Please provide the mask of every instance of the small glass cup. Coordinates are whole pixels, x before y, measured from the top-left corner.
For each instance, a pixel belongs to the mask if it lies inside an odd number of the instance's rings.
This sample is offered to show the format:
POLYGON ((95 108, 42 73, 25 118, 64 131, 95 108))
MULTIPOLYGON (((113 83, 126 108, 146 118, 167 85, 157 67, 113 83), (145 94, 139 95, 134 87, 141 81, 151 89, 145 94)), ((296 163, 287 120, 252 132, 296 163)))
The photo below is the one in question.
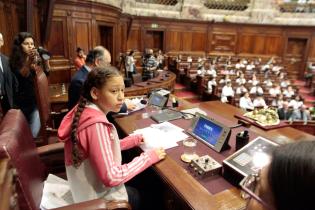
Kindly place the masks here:
POLYGON ((181 157, 184 162, 189 162, 194 159, 199 157, 198 156, 196 153, 197 140, 194 138, 186 138, 188 139, 184 139, 183 142, 184 152, 181 157))

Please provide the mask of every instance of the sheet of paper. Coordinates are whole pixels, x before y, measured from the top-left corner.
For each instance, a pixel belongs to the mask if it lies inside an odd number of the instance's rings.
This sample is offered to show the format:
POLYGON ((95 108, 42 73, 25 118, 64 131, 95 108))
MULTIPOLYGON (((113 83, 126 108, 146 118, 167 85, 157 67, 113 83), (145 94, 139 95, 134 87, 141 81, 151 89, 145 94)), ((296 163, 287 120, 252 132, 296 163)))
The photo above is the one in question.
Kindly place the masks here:
POLYGON ((70 187, 67 181, 63 179, 52 174, 49 174, 48 178, 47 179, 44 184, 43 194, 40 206, 42 210, 43 209, 47 209, 56 208, 72 204, 73 202, 72 193, 71 195, 70 187))
POLYGON ((201 109, 199 108, 193 108, 191 109, 181 110, 181 112, 186 113, 194 114, 194 116, 197 112, 203 115, 207 115, 207 113, 201 109))
POLYGON ((144 151, 150 150, 155 148, 159 148, 161 147, 165 149, 171 148, 179 145, 176 143, 183 140, 189 136, 184 133, 183 134, 183 129, 176 126, 168 122, 163 122, 165 123, 157 124, 152 124, 151 126, 141 129, 134 131, 135 134, 141 134, 144 136, 145 142, 144 144, 140 146, 144 151))

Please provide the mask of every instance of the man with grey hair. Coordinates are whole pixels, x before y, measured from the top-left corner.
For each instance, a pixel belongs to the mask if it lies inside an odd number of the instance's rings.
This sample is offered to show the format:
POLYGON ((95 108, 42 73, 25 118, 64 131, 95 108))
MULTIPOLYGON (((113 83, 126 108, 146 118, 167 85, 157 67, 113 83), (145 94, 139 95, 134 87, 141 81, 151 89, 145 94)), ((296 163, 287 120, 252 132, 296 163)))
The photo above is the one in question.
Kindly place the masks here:
POLYGON ((69 86, 68 93, 68 109, 70 110, 78 103, 83 85, 86 79, 89 72, 95 67, 104 67, 110 65, 111 59, 110 53, 103 47, 101 46, 97 46, 92 50, 88 53, 85 61, 85 65, 82 66, 75 74, 72 78, 69 86))
MULTIPOLYGON (((85 65, 82 66, 75 74, 72 78, 69 86, 68 93, 68 107, 69 111, 77 104, 80 98, 82 88, 85 81, 89 72, 94 68, 97 67, 105 67, 110 65, 111 61, 111 57, 110 53, 107 49, 102 46, 96 46, 93 50, 89 51, 89 52, 86 58, 85 65)), ((126 104, 124 103, 120 111, 121 112, 127 112, 127 110, 132 110, 137 107, 135 107, 135 105, 130 103, 126 104)))
MULTIPOLYGON (((3 114, 5 114, 9 109, 13 108, 13 85, 17 85, 16 79, 14 75, 12 74, 9 63, 8 57, 7 57, 0 52, 0 102, 3 114)), ((4 40, 2 35, 0 32, 0 50, 2 49, 1 48, 4 44, 4 40)), ((15 90, 18 88, 14 88, 15 90)))

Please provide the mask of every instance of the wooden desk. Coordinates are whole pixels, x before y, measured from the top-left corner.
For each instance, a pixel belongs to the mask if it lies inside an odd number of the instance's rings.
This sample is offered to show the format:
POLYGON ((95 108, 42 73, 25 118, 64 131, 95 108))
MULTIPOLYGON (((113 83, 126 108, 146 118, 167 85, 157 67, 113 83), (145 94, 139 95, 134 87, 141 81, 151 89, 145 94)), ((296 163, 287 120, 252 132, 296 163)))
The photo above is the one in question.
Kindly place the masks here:
MULTIPOLYGON (((206 189, 193 177, 171 157, 167 156, 166 159, 153 166, 153 168, 169 187, 177 193, 184 202, 186 202, 191 209, 201 210, 216 209, 238 209, 245 205, 245 202, 239 197, 239 189, 234 187, 216 194, 212 194, 206 189)), ((249 129, 259 135, 278 142, 283 143, 304 139, 305 140, 314 140, 314 136, 308 134, 289 127, 282 128, 274 130, 265 131, 252 125, 249 129)), ((243 112, 243 111, 233 106, 216 101, 204 102, 195 106, 204 110, 208 110, 236 124, 237 120, 234 116, 234 114, 243 112)), ((115 119, 117 125, 124 133, 129 134, 138 128, 136 122, 143 119, 141 113, 135 113, 132 115, 115 119)))
POLYGON ((175 83, 176 77, 177 76, 173 73, 169 71, 162 71, 159 76, 155 78, 149 80, 145 82, 137 83, 125 89, 125 96, 130 96, 145 95, 150 91, 153 89, 158 88, 162 88, 167 89, 171 91, 173 91, 175 83))

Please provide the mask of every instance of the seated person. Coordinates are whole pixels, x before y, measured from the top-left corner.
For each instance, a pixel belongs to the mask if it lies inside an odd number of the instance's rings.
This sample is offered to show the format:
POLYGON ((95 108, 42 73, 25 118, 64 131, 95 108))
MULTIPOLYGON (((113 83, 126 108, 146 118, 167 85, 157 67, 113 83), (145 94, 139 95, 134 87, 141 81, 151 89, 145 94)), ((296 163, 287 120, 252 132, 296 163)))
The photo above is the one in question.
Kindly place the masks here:
POLYGON ((278 78, 280 82, 281 81, 284 80, 286 76, 284 72, 282 71, 281 71, 278 78))
POLYGON ((262 83, 266 85, 266 87, 272 87, 273 85, 273 84, 270 78, 267 79, 262 83))
POLYGON ((275 75, 279 75, 281 71, 283 68, 283 67, 278 65, 274 65, 271 70, 272 70, 272 71, 275 75))
POLYGON ((205 71, 204 65, 203 65, 199 67, 198 65, 197 75, 204 76, 206 73, 206 69, 205 71))
POLYGON ((255 67, 254 61, 251 61, 250 64, 247 65, 246 68, 247 71, 252 71, 255 67))
POLYGON ((221 79, 219 82, 219 84, 227 84, 228 82, 232 82, 231 81, 229 74, 226 74, 224 79, 221 79))
POLYGON ((293 90, 292 86, 288 86, 288 88, 286 89, 284 89, 283 94, 285 97, 290 98, 295 95, 295 91, 293 90))
POLYGON ((278 95, 282 93, 281 90, 281 88, 279 84, 274 84, 273 88, 271 88, 269 89, 269 93, 272 97, 276 97, 278 95))
POLYGON ((308 190, 315 189, 315 181, 314 183, 315 172, 314 168, 315 162, 315 145, 313 141, 297 141, 299 142, 290 143, 278 146, 272 153, 270 160, 271 160, 270 164, 266 166, 256 174, 250 175, 243 180, 241 187, 247 191, 246 195, 249 199, 246 209, 249 210, 261 210, 265 209, 284 210, 304 210, 313 209, 314 205, 314 193, 308 190))
POLYGON ((231 82, 227 82, 225 86, 223 87, 221 95, 221 102, 225 103, 230 102, 232 102, 228 100, 229 98, 234 97, 234 91, 231 85, 231 82))
POLYGON ((243 94, 247 92, 248 92, 247 88, 243 85, 239 86, 236 88, 236 94, 241 95, 239 94, 243 94))
POLYGON ((58 136, 60 141, 64 142, 64 146, 66 173, 73 199, 75 203, 101 198, 108 200, 124 200, 129 201, 133 209, 140 209, 140 196, 135 188, 126 187, 125 183, 143 171, 157 162, 165 158, 166 154, 163 148, 159 148, 147 151, 134 158, 131 162, 123 164, 121 151, 125 150, 138 146, 145 141, 143 135, 132 135, 123 139, 119 139, 115 126, 108 121, 106 114, 111 111, 118 112, 124 99, 124 89, 125 87, 123 78, 115 67, 110 66, 94 68, 89 74, 84 84, 82 94, 76 109, 73 109, 64 117, 58 130, 58 136))
POLYGON ((277 112, 280 120, 289 120, 291 118, 292 114, 292 109, 289 108, 289 105, 287 101, 284 101, 281 108, 280 109, 279 107, 277 112))
POLYGON ((250 97, 248 92, 245 92, 241 98, 240 99, 239 104, 240 108, 241 108, 247 111, 249 110, 253 110, 254 109, 254 105, 250 97))
POLYGON ((266 108, 267 106, 265 101, 263 97, 263 95, 258 94, 255 99, 254 98, 253 104, 255 108, 258 107, 262 107, 266 108))
POLYGON ((257 78, 255 73, 254 75, 253 73, 252 79, 248 81, 248 83, 253 85, 254 86, 258 85, 260 82, 257 78))
POLYGON ((192 62, 192 57, 191 56, 187 56, 187 62, 191 62, 190 63, 192 62))
POLYGON ((241 73, 239 77, 239 78, 236 79, 236 83, 239 85, 242 85, 246 83, 246 81, 245 77, 243 73, 241 73))
POLYGON ((214 87, 218 85, 217 84, 215 77, 211 77, 211 75, 207 84, 207 92, 210 94, 214 93, 213 92, 214 87))
POLYGON ((291 83, 289 79, 284 79, 286 80, 281 81, 280 86, 283 88, 285 88, 289 86, 290 84, 291 86, 291 83))
POLYGON ((277 107, 279 109, 283 107, 283 103, 285 102, 284 99, 283 94, 280 94, 277 96, 278 97, 273 99, 271 104, 273 107, 277 107))
POLYGON ((176 58, 176 62, 178 63, 182 61, 182 55, 180 53, 176 58))
POLYGON ((215 65, 210 65, 210 69, 206 71, 206 74, 209 75, 213 77, 217 77, 217 74, 215 69, 215 65))
POLYGON ((263 89, 259 86, 253 86, 250 90, 250 94, 257 94, 262 95, 264 93, 263 89))

